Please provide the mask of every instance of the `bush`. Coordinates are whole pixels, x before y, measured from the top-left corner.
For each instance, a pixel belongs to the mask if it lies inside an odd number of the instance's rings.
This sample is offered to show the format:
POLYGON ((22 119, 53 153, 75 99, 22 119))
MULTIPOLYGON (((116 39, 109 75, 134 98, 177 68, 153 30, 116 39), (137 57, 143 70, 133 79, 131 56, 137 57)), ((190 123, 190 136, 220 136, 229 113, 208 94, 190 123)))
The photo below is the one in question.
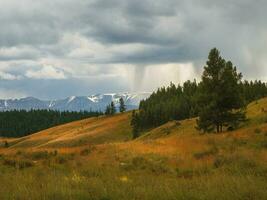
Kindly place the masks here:
POLYGON ((217 157, 216 157, 213 164, 215 168, 219 168, 225 165, 230 163, 230 160, 223 156, 219 156, 217 157))
POLYGON ((227 167, 226 169, 230 170, 232 172, 243 170, 251 170, 251 169, 256 167, 257 166, 254 160, 248 158, 243 156, 237 155, 231 155, 227 157, 223 156, 218 156, 214 161, 214 166, 215 168, 219 168, 224 166, 228 166, 227 167))
POLYGON ((19 151, 16 152, 16 155, 22 155, 23 153, 23 152, 19 150, 19 151))
POLYGON ((218 148, 215 146, 214 145, 211 149, 206 151, 195 153, 194 156, 196 159, 202 159, 209 156, 216 155, 218 152, 218 148))
POLYGON ((60 155, 60 156, 57 157, 55 161, 57 162, 55 163, 62 164, 63 164, 67 162, 68 161, 65 156, 60 155))
POLYGON ((69 160, 73 160, 75 155, 76 154, 61 154, 63 155, 59 155, 55 158, 55 162, 59 164, 64 164, 68 162, 69 160))
POLYGON ((169 172, 170 170, 162 158, 157 158, 153 157, 147 158, 140 156, 138 156, 131 159, 130 163, 124 163, 124 165, 122 165, 123 169, 128 170, 147 170, 154 173, 159 174, 169 172))
POLYGON ((258 128, 257 127, 254 131, 254 133, 259 134, 263 131, 262 130, 258 128))
POLYGON ((267 148, 267 140, 263 140, 260 145, 262 148, 267 148))
POLYGON ((88 148, 81 150, 80 155, 82 156, 86 156, 90 154, 95 148, 96 147, 91 147, 89 148, 88 148))
POLYGON ((24 160, 26 159, 22 160, 10 159, 5 159, 3 163, 4 165, 20 169, 22 169, 34 166, 34 163, 33 162, 29 160, 24 160))
POLYGON ((4 143, 4 147, 7 148, 9 147, 9 144, 6 140, 4 143))
POLYGON ((46 151, 38 151, 40 152, 35 152, 31 153, 31 157, 33 160, 37 160, 46 159, 49 157, 49 153, 46 151))
POLYGON ((208 168, 204 167, 206 168, 194 169, 181 169, 177 168, 176 171, 176 173, 177 177, 182 178, 187 178, 185 179, 192 178, 195 176, 200 176, 208 174, 210 172, 208 168))
POLYGON ((177 168, 176 171, 176 173, 178 177, 187 178, 192 178, 194 175, 194 171, 191 169, 182 170, 177 168))
POLYGON ((227 132, 228 130, 230 132, 235 130, 236 129, 232 126, 230 126, 227 128, 227 132))

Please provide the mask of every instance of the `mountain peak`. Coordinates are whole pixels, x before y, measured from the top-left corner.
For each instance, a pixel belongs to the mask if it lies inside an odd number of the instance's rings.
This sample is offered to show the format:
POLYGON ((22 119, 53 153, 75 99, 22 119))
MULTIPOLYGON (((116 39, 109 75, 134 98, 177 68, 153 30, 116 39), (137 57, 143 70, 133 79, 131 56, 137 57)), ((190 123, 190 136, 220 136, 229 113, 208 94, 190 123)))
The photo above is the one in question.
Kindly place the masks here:
POLYGON ((13 100, 0 100, 0 111, 11 110, 20 110, 25 109, 23 110, 38 109, 47 109, 63 111, 77 111, 84 110, 91 111, 89 110, 98 111, 104 111, 107 105, 113 101, 117 107, 119 104, 119 99, 122 98, 124 99, 127 109, 130 110, 138 108, 140 101, 150 96, 151 93, 147 92, 137 92, 133 93, 126 92, 122 93, 110 93, 98 94, 87 96, 71 96, 67 98, 63 99, 55 100, 46 100, 48 101, 38 99, 34 97, 27 97, 19 99, 13 100))

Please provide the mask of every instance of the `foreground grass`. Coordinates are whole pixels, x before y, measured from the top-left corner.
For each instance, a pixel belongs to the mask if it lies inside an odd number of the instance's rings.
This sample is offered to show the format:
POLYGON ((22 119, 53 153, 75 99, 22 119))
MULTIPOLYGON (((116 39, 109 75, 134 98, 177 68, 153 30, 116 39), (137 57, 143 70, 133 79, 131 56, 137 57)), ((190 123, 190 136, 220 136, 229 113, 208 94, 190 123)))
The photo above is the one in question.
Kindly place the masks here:
POLYGON ((10 148, 0 147, 0 199, 90 199, 95 200, 140 199, 145 200, 160 199, 230 200, 234 199, 241 200, 256 200, 267 199, 267 114, 261 112, 261 108, 266 105, 267 99, 249 105, 248 112, 249 121, 236 131, 217 134, 200 135, 195 128, 195 119, 186 120, 181 122, 170 122, 149 132, 135 141, 129 141, 129 114, 116 116, 110 119, 95 119, 97 122, 83 121, 51 129, 26 138, 14 141, 10 140, 10 148))
POLYGON ((214 143, 210 142, 205 150, 193 153, 186 158, 183 158, 178 155, 165 156, 155 153, 141 154, 131 151, 125 151, 121 149, 119 145, 107 145, 103 148, 88 150, 84 149, 79 152, 68 154, 63 154, 52 151, 48 152, 45 151, 32 153, 28 152, 19 152, 13 155, 2 155, 0 163, 0 199, 120 199, 220 199, 224 200, 229 199, 267 199, 267 166, 265 160, 267 153, 265 148, 249 148, 250 144, 236 143, 237 148, 233 149, 224 142, 214 143))

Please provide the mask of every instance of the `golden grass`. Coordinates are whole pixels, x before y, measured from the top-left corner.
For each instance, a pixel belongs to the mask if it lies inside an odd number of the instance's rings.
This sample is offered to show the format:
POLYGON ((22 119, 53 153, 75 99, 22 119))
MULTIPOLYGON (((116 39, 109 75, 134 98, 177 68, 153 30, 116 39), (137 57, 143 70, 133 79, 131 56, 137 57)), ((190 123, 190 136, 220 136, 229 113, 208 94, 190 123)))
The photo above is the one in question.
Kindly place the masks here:
POLYGON ((129 112, 124 114, 119 114, 112 117, 100 117, 87 119, 70 123, 45 130, 32 135, 27 136, 22 138, 15 139, 11 138, 1 138, 0 141, 1 142, 7 141, 10 145, 9 150, 16 149, 33 149, 57 148, 78 147, 82 146, 99 144, 104 143, 116 142, 129 140, 131 137, 130 121, 129 112))
POLYGON ((75 122, 45 130, 27 137, 16 139, 1 138, 0 142, 6 141, 10 144, 9 148, 0 147, 0 152, 3 156, 3 163, 7 165, 17 162, 21 166, 31 160, 35 163, 33 167, 18 171, 8 166, 0 166, 3 172, 0 176, 0 198, 5 199, 102 199, 229 199, 267 199, 267 188, 266 184, 267 178, 267 128, 266 113, 262 112, 262 107, 267 108, 267 98, 249 104, 247 111, 248 120, 240 129, 230 132, 225 132, 221 134, 208 134, 202 135, 195 129, 196 119, 184 120, 180 122, 173 121, 148 132, 136 140, 131 140, 130 113, 120 114, 110 117, 93 118, 75 122), (34 153, 40 153, 48 151, 49 157, 36 160, 34 153), (18 185, 14 183, 13 173, 16 173, 18 185), (56 149, 58 155, 53 155, 56 149), (52 185, 55 181, 57 186, 52 185), (7 158, 15 160, 8 161, 7 158), (40 180, 45 185, 41 185, 40 180), (12 198, 9 194, 14 194, 12 198))

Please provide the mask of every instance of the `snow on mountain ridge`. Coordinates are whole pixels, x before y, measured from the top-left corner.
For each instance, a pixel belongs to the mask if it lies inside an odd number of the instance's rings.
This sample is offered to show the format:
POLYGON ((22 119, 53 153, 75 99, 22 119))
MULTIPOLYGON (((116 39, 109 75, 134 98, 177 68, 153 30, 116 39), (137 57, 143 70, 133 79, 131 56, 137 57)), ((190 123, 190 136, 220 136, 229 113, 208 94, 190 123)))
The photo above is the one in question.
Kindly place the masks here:
POLYGON ((76 97, 77 96, 73 96, 69 97, 68 103, 72 102, 76 97))
POLYGON ((107 105, 112 101, 114 102, 116 106, 119 106, 119 99, 122 98, 124 99, 127 109, 129 110, 138 108, 140 101, 150 96, 151 93, 147 92, 134 93, 130 93, 124 92, 126 93, 110 93, 98 94, 87 96, 72 96, 64 99, 54 100, 40 100, 36 98, 32 97, 28 97, 19 99, 14 99, 0 100, 0 111, 9 110, 20 110, 25 109, 23 110, 38 109, 47 109, 64 111, 68 110, 69 111, 91 110, 100 111, 104 111, 107 105))

